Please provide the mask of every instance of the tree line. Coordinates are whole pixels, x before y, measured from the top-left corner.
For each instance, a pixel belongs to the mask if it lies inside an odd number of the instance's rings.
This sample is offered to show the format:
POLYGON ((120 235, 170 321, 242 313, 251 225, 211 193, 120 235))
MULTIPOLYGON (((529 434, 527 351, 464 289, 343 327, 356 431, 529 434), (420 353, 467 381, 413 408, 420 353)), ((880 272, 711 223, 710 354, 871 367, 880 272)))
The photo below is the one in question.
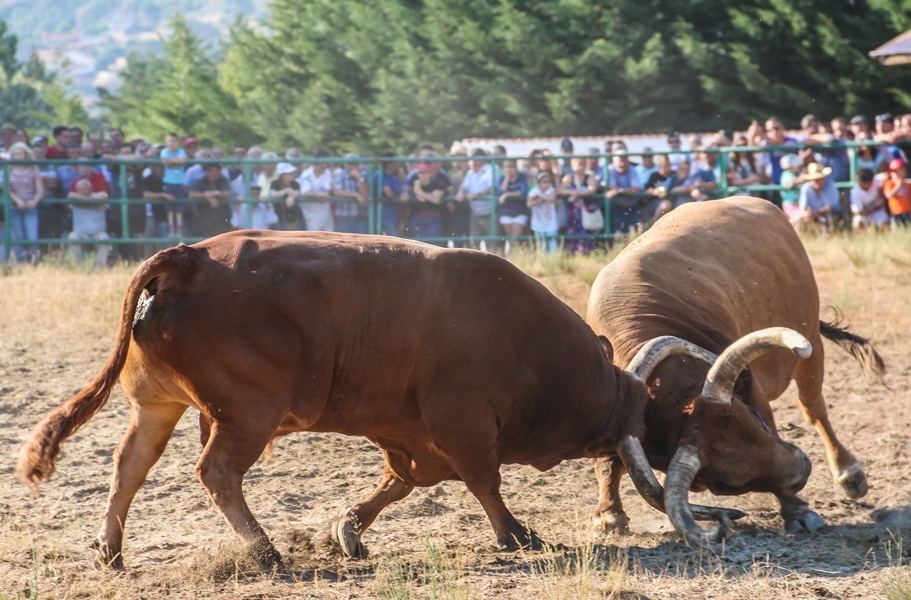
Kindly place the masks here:
POLYGON ((748 122, 775 114, 792 126, 808 111, 826 117, 911 110, 910 67, 882 67, 866 53, 911 26, 911 0, 690 0, 682 3, 657 0, 386 0, 372 4, 353 0, 271 0, 267 22, 254 24, 238 18, 224 43, 210 47, 197 38, 179 14, 172 19, 162 56, 131 54, 117 93, 100 92, 105 117, 111 124, 157 140, 170 130, 217 144, 258 144, 274 148, 299 146, 307 155, 320 146, 333 151, 377 152, 389 148, 405 154, 424 141, 446 144, 466 136, 497 137, 592 135, 747 127, 748 122))

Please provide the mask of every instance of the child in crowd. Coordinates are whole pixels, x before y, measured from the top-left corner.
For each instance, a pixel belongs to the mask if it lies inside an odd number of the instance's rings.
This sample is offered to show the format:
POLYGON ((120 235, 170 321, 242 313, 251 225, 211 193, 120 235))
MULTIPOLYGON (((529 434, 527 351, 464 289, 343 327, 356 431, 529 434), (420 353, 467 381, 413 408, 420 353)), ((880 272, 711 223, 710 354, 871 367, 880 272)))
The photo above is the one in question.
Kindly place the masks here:
POLYGON ((881 192, 880 186, 874 181, 874 172, 867 168, 862 168, 857 173, 857 182, 850 191, 850 203, 853 216, 852 221, 852 227, 855 231, 871 225, 879 229, 886 227, 889 223, 889 216, 886 210, 886 202, 881 192))
POLYGON ((527 205, 531 210, 532 214, 531 221, 531 228, 535 235, 538 249, 548 252, 556 252, 558 248, 558 224, 556 212, 557 191, 554 182, 552 173, 548 171, 539 171, 536 177, 538 185, 527 194, 527 205))
POLYGON ((803 166, 803 161, 797 154, 791 153, 780 158, 780 164, 782 171, 780 182, 782 189, 780 193, 782 204, 782 210, 793 224, 799 223, 802 215, 799 205, 800 189, 805 180, 802 174, 803 166))
POLYGON ((893 223, 907 227, 911 224, 911 188, 905 180, 907 176, 907 170, 905 161, 899 158, 890 161, 888 176, 883 184, 883 193, 888 203, 889 212, 892 216, 893 223))
MULTIPOLYGON (((107 191, 93 191, 91 180, 87 177, 83 177, 74 182, 72 191, 68 193, 68 198, 74 202, 70 205, 72 211, 73 229, 68 235, 69 240, 105 240, 109 238, 106 232, 106 205, 97 201, 108 199, 107 191)), ((105 244, 98 244, 97 249, 96 269, 100 270, 106 267, 108 262, 109 246, 105 244)), ((70 244, 70 251, 76 260, 81 260, 83 253, 83 244, 70 244)))
POLYGON ((231 225, 236 229, 270 230, 271 226, 279 221, 273 203, 261 200, 261 187, 255 182, 251 187, 252 203, 247 204, 242 196, 237 198, 238 203, 234 204, 231 225))
POLYGON ((187 207, 182 201, 187 198, 184 186, 184 174, 187 157, 186 151, 180 145, 180 137, 175 133, 169 133, 166 137, 166 147, 161 150, 160 158, 165 167, 163 176, 164 192, 176 199, 166 206, 169 233, 169 237, 181 237, 183 233, 183 214, 187 207))

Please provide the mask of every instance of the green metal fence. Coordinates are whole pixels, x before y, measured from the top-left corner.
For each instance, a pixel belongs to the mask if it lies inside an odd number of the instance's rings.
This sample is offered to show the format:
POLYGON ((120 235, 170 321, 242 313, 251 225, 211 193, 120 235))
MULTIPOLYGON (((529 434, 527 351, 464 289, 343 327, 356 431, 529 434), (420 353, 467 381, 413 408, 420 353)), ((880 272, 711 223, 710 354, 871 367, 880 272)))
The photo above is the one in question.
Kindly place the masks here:
MULTIPOLYGON (((71 240, 64 238, 41 238, 34 240, 13 240, 10 214, 14 207, 10 197, 10 167, 20 165, 55 166, 80 164, 99 165, 119 165, 119 188, 122 192, 121 197, 106 200, 111 209, 120 211, 121 230, 103 243, 116 245, 141 243, 156 245, 174 244, 175 238, 131 236, 129 229, 129 206, 137 204, 162 203, 166 201, 126 197, 129 176, 128 167, 147 166, 159 161, 113 158, 101 160, 9 161, 1 163, 3 188, 0 198, 3 220, 1 240, 7 261, 12 257, 12 245, 41 245, 62 246, 70 244, 98 244, 98 240, 71 240)), ((498 163, 506 160, 527 161, 528 156, 508 157, 479 157, 446 157, 423 159, 400 157, 393 158, 359 157, 359 162, 365 167, 369 189, 368 208, 368 228, 370 233, 379 233, 381 225, 380 217, 383 205, 389 202, 377 188, 376 181, 384 163, 440 162, 449 164, 477 159, 489 163, 492 169, 492 192, 496 190, 496 182, 499 171, 498 163)), ((724 197, 734 194, 745 194, 780 191, 782 187, 775 185, 754 185, 733 187, 728 180, 728 167, 731 153, 796 152, 808 146, 780 146, 776 147, 727 147, 707 149, 712 153, 717 153, 720 177, 717 190, 712 196, 724 197)), ((254 200, 251 191, 251 166, 289 162, 305 166, 316 163, 340 165, 352 162, 343 158, 304 157, 297 159, 215 159, 192 161, 201 164, 219 164, 226 167, 240 165, 244 176, 245 188, 244 199, 239 201, 248 204, 247 216, 252 222, 254 200)), ((488 198, 490 205, 490 230, 488 235, 471 238, 467 236, 427 238, 420 239, 434 243, 476 243, 481 240, 503 242, 510 238, 498 234, 498 193, 491 194, 488 198)), ((882 146, 882 143, 865 141, 810 146, 814 151, 831 149, 848 151, 851 181, 837 183, 838 188, 851 187, 856 178, 856 148, 862 146, 882 146)), ((588 197, 603 202, 605 227, 603 231, 574 236, 561 236, 562 239, 582 238, 609 242, 615 235, 610 229, 610 203, 602 193, 588 197)), ((607 165, 615 154, 605 153, 596 155, 554 155, 546 158, 556 161, 564 161, 573 158, 597 158, 607 165)), ((49 197, 46 190, 42 205, 70 204, 70 200, 49 197)), ((634 157, 668 153, 661 151, 647 152, 631 152, 616 155, 634 157)), ((334 202, 354 202, 354 198, 330 198, 334 202)), ((181 241, 194 242, 204 238, 184 237, 181 241)), ((443 202, 455 202, 455 196, 446 196, 443 202)), ((533 240, 534 236, 530 235, 520 239, 533 240)), ((643 192, 637 195, 644 198, 649 196, 643 192)), ((302 202, 316 202, 305 197, 302 202)), ((262 192, 268 199, 268 189, 262 192)), ((402 202, 392 200, 396 205, 402 202)))

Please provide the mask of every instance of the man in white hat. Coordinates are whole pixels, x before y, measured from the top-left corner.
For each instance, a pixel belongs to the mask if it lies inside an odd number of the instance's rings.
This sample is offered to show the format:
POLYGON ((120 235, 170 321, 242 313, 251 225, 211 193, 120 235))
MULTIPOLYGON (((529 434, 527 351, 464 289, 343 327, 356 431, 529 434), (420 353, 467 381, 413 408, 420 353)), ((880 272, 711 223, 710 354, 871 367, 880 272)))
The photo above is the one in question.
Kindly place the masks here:
POLYGON ((839 195, 836 187, 829 177, 832 172, 831 167, 822 167, 819 163, 813 162, 807 166, 806 173, 803 177, 806 182, 801 188, 799 201, 800 215, 800 224, 818 223, 822 225, 824 231, 830 230, 838 219, 840 211, 839 195))

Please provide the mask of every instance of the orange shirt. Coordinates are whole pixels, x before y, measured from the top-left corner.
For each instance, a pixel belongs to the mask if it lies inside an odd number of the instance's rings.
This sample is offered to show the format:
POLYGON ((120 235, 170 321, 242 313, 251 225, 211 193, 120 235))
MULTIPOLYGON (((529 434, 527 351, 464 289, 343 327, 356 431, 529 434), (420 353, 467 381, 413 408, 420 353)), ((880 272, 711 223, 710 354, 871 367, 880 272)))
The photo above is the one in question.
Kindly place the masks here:
MULTIPOLYGON (((896 195, 888 199, 888 206, 890 214, 895 215, 911 213, 911 191, 907 182, 901 182, 902 189, 896 195)), ((896 183, 890 178, 883 183, 883 192, 887 194, 896 188, 896 183)))

